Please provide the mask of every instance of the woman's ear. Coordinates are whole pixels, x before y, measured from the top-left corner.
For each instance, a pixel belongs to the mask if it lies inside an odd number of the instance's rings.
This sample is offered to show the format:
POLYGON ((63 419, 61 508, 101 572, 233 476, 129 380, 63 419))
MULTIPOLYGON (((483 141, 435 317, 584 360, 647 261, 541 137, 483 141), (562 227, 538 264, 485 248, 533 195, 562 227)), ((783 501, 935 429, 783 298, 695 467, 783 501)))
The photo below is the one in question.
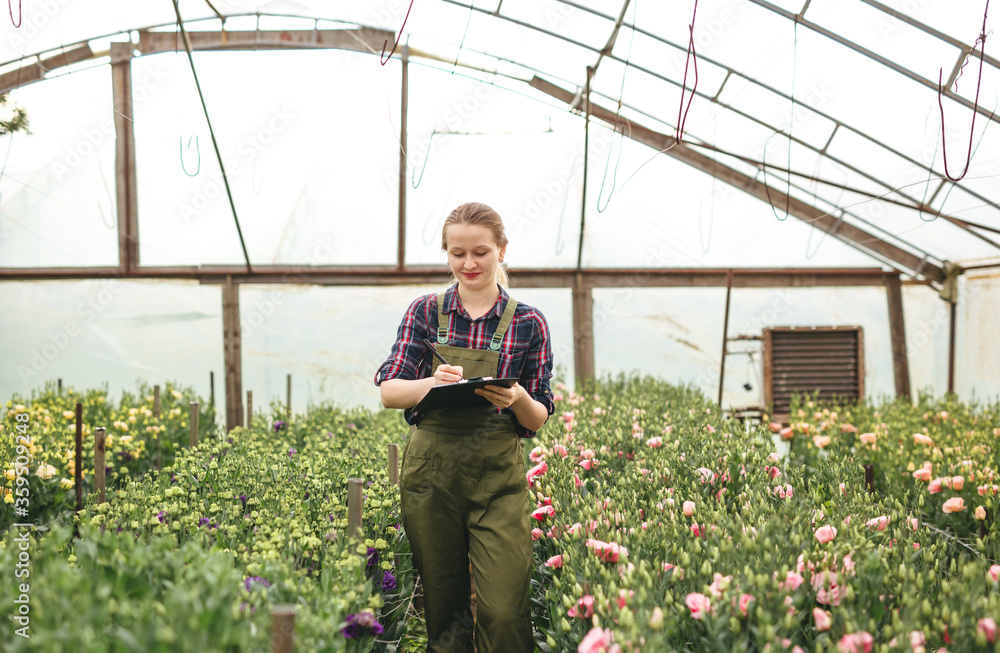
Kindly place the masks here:
POLYGON ((505 246, 501 247, 499 251, 499 262, 502 263, 504 259, 506 248, 506 244, 505 246))

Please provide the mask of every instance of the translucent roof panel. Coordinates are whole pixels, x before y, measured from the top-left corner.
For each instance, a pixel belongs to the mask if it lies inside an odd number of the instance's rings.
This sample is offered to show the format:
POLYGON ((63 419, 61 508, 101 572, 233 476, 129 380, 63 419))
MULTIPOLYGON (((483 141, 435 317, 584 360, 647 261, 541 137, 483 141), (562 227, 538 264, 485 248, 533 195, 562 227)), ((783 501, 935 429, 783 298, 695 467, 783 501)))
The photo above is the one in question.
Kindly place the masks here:
POLYGON ((28 112, 31 132, 0 136, 0 155, 3 167, 0 173, 0 267, 71 266, 114 266, 118 264, 117 201, 115 182, 115 129, 109 65, 99 66, 12 91, 11 98, 28 112), (52 97, 73 98, 72 102, 53 102, 52 97))
MULTIPOLYGON (((584 258, 594 265, 620 265, 629 258, 610 249, 621 244, 602 227, 609 212, 646 242, 662 238, 662 222, 643 217, 661 212, 662 194, 677 179, 682 190, 670 199, 686 219, 669 227, 680 259, 699 266, 719 263, 698 241, 703 197, 719 210, 722 182, 655 149, 612 136, 616 195, 606 211, 606 150, 589 159, 586 203, 583 197, 581 91, 593 66, 591 101, 642 129, 671 137, 684 111, 690 148, 762 182, 761 159, 773 167, 765 179, 825 213, 837 214, 917 256, 940 261, 995 257, 1000 250, 943 219, 950 215, 994 229, 1000 228, 1000 119, 988 115, 1000 100, 1000 41, 988 38, 980 86, 976 38, 984 28, 981 3, 895 3, 888 12, 877 2, 840 0, 755 0, 700 5, 629 0, 365 0, 345 4, 313 0, 180 0, 180 11, 190 31, 259 30, 284 39, 255 52, 195 54, 224 162, 234 164, 231 190, 253 263, 392 263, 395 259, 400 147, 410 147, 406 262, 436 262, 439 251, 427 234, 448 208, 466 199, 486 199, 519 222, 533 245, 521 251, 523 266, 571 266, 581 211, 588 217, 584 258), (362 53, 303 49, 283 31, 342 30, 360 26, 387 31, 352 43, 362 53), (392 48, 396 33, 410 52, 408 143, 401 143, 401 48, 385 67, 375 58, 392 48), (950 172, 964 170, 976 94, 981 108, 972 131, 973 157, 966 177, 956 185, 942 181, 945 133, 950 172), (247 145, 277 113, 296 117, 263 148, 247 145), (879 202, 865 195, 883 195, 889 200, 929 205, 946 216, 927 223, 915 209, 879 202), (535 76, 568 92, 570 102, 528 84, 535 76), (939 73, 948 80, 942 127, 936 83, 939 73), (336 240, 336 252, 316 260, 314 243, 336 240), (690 38, 698 57, 687 56, 690 38)), ((240 263, 243 255, 184 54, 137 54, 133 63, 141 263, 148 265, 240 263)), ((0 71, 10 88, 20 83, 9 74, 60 66, 55 56, 86 43, 95 53, 74 68, 58 68, 40 85, 17 89, 11 97, 24 104, 60 104, 31 97, 93 97, 111 107, 106 51, 112 41, 138 40, 139 30, 176 31, 172 3, 62 1, 24 6, 23 25, 0 41, 0 71)), ((9 164, 0 180, 5 235, 24 230, 26 211, 53 221, 46 203, 61 202, 86 216, 50 238, 81 242, 75 229, 118 212, 100 175, 114 170, 113 140, 104 143, 102 153, 51 188, 41 183, 40 153, 70 149, 88 129, 78 107, 71 121, 42 133, 50 107, 31 110, 36 136, 11 139, 9 164)), ((115 262, 115 230, 105 229, 106 243, 88 242, 85 256, 47 255, 37 236, 22 235, 17 251, 0 242, 3 265, 93 264, 115 262)), ((807 265, 907 265, 881 256, 865 256, 830 235, 807 265)), ((798 265, 823 233, 801 238, 805 223, 795 219, 769 240, 790 258, 768 264, 798 265)), ((754 243, 754 220, 725 227, 734 251, 719 243, 719 260, 751 262, 769 257, 737 250, 735 235, 754 243)), ((774 217, 767 203, 736 191, 730 215, 774 217)), ((596 117, 591 136, 598 138, 607 123, 596 117)), ((984 31, 996 32, 996 11, 984 31)))
MULTIPOLYGON (((371 55, 340 51, 304 52, 198 53, 195 61, 205 93, 236 208, 252 263, 389 263, 394 261, 397 200, 400 66, 397 61, 372 73, 358 61, 374 62, 371 55), (315 68, 349 86, 365 84, 369 91, 346 102, 337 85, 311 83, 315 68), (260 92, 260 80, 267 80, 267 93, 260 92), (349 226, 365 224, 363 232, 349 226), (317 243, 330 244, 318 252, 317 243)), ((140 258, 145 265, 165 265, 243 262, 243 256, 225 186, 185 54, 169 53, 139 58, 133 63, 133 83, 136 88, 135 118, 141 246, 140 258), (185 232, 185 246, 179 249, 170 234, 185 232)))

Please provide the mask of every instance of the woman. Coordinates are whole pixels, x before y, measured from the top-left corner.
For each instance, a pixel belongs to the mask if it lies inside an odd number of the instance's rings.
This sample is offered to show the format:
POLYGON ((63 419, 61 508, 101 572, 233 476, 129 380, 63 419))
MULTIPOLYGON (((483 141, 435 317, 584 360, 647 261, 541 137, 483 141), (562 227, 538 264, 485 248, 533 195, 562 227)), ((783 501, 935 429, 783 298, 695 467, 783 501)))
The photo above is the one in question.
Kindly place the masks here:
POLYGON ((546 319, 538 310, 510 298, 503 287, 508 279, 502 265, 508 241, 499 214, 484 204, 470 203, 457 207, 444 222, 441 243, 456 283, 441 295, 429 294, 416 299, 406 311, 390 354, 374 376, 385 408, 404 408, 406 420, 415 426, 404 449, 401 478, 403 524, 421 577, 430 652, 473 652, 473 636, 479 653, 529 653, 534 649, 529 607, 529 582, 533 560, 527 484, 520 438, 532 437, 554 410, 549 383, 552 373, 552 355, 546 319), (431 410, 422 415, 412 409, 433 386, 481 376, 520 379, 510 388, 488 385, 476 391, 493 406, 431 410), (477 591, 477 614, 474 622, 470 609, 470 560, 477 591), (423 339, 429 339, 450 366, 435 359, 423 339))

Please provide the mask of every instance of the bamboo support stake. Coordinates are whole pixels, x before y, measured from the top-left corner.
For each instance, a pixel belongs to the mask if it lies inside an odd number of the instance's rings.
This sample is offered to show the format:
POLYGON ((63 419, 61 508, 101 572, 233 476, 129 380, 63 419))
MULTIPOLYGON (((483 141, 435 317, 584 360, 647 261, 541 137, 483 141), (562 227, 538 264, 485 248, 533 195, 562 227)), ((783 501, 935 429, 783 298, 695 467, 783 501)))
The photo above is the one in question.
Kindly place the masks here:
POLYGON ((210 405, 213 410, 215 407, 215 399, 214 376, 214 371, 210 371, 210 405))
POLYGON ((62 394, 62 379, 58 377, 57 381, 58 391, 58 395, 61 396, 62 394))
POLYGON ((75 437, 75 469, 74 474, 75 480, 76 510, 79 511, 83 509, 82 498, 82 430, 83 426, 82 415, 82 403, 77 401, 75 411, 76 430, 75 437))
POLYGON ((363 503, 362 491, 363 479, 348 479, 348 538, 360 538, 361 534, 362 514, 362 501, 363 503))
POLYGON ((105 451, 106 431, 105 427, 99 427, 94 429, 95 439, 95 448, 94 452, 95 468, 95 490, 99 492, 99 503, 103 503, 106 501, 105 490, 105 451))
POLYGON ((159 419, 161 410, 160 393, 160 386, 155 384, 154 389, 154 403, 153 412, 155 418, 159 419))
POLYGON ((199 406, 198 402, 190 402, 190 446, 193 447, 197 446, 198 442, 198 438, 199 406))
POLYGON ((294 638, 295 606, 291 604, 279 604, 271 608, 272 622, 272 653, 292 653, 294 649, 294 638))
POLYGON ((399 485, 399 461, 398 444, 388 444, 388 474, 390 483, 397 486, 399 485))
POLYGON ((875 493, 874 472, 874 465, 870 464, 863 465, 865 472, 865 482, 866 488, 869 493, 875 493))
POLYGON ((252 391, 247 390, 247 419, 246 428, 252 428, 253 404, 253 398, 252 391))
POLYGON ((287 394, 287 400, 286 404, 287 416, 287 420, 290 421, 292 414, 292 375, 288 373, 286 378, 287 394))

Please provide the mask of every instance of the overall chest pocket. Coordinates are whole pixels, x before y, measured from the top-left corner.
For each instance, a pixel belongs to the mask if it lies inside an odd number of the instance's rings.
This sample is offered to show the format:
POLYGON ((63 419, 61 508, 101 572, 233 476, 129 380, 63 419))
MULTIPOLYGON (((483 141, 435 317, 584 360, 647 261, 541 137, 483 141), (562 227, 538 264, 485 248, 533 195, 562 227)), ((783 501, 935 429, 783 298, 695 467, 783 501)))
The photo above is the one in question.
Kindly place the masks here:
POLYGON ((522 351, 516 351, 511 355, 500 353, 498 364, 498 376, 502 378, 509 377, 515 377, 520 378, 525 361, 525 353, 522 351))
POLYGON ((494 497, 518 493, 527 489, 527 481, 523 458, 520 453, 498 456, 490 456, 485 458, 485 482, 487 493, 494 497))

